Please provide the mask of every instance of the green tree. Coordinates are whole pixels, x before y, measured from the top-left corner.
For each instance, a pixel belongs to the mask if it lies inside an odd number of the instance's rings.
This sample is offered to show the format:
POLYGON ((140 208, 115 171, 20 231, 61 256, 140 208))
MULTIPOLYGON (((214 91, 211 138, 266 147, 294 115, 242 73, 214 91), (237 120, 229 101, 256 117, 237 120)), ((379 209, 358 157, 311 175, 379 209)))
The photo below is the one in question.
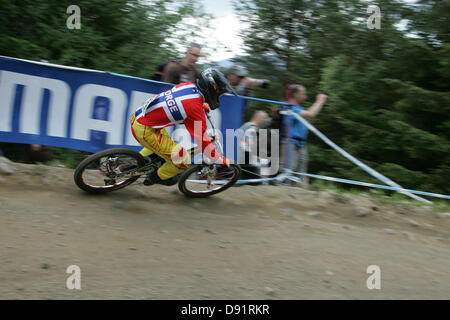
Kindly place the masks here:
MULTIPOLYGON (((246 63, 251 71, 261 77, 270 74, 275 82, 271 90, 255 92, 259 96, 274 99, 283 98, 283 85, 287 82, 304 84, 308 89, 308 95, 313 99, 316 93, 324 91, 330 95, 328 102, 314 123, 317 127, 345 150, 406 187, 449 193, 450 152, 449 135, 449 73, 448 16, 448 1, 420 1, 414 5, 392 0, 383 0, 372 2, 355 0, 333 1, 281 0, 275 1, 255 0, 235 5, 242 13, 243 21, 249 22, 249 27, 243 34, 248 56, 240 61, 246 63), (381 8, 381 29, 369 29, 366 22, 369 15, 366 10, 371 3, 381 8)), ((375 181, 364 172, 331 150, 316 138, 310 135, 310 171, 348 178, 375 181)), ((262 108, 255 104, 252 108, 262 108)))
POLYGON ((148 78, 154 71, 159 63, 175 58, 181 54, 175 43, 189 42, 189 36, 199 36, 194 23, 187 28, 183 25, 184 32, 179 32, 181 21, 190 17, 201 22, 204 15, 202 8, 197 1, 151 0, 146 2, 135 0, 98 0, 94 1, 80 0, 75 4, 81 8, 81 29, 67 29, 66 22, 69 15, 66 11, 73 1, 48 0, 44 1, 18 0, 12 1, 0 0, 0 31, 3 35, 0 40, 0 54, 8 56, 33 60, 44 59, 54 63, 121 73, 148 78))

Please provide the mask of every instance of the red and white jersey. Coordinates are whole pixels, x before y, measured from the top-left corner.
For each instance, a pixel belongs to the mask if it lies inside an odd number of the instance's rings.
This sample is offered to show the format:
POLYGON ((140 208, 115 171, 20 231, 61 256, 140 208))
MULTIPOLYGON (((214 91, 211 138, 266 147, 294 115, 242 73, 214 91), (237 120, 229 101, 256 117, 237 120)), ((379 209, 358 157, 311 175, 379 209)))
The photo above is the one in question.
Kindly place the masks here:
POLYGON ((184 124, 186 128, 194 139, 198 146, 202 145, 202 153, 206 147, 212 148, 210 152, 215 161, 221 156, 216 151, 208 135, 205 133, 207 128, 204 104, 204 97, 193 83, 180 83, 171 89, 161 93, 147 100, 141 107, 137 109, 135 115, 137 120, 140 124, 154 128, 162 128, 172 126, 178 124, 184 124), (197 120, 201 125, 201 136, 199 132, 194 132, 194 125, 197 120))

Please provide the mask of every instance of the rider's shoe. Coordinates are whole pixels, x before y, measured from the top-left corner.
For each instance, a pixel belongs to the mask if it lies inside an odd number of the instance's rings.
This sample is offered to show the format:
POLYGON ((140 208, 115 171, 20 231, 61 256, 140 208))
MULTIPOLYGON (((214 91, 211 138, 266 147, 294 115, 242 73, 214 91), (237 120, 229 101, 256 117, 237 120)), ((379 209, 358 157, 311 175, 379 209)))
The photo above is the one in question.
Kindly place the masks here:
POLYGON ((169 186, 175 185, 178 181, 179 177, 179 175, 173 177, 165 180, 162 180, 158 175, 156 170, 147 176, 147 177, 144 182, 144 185, 148 185, 159 184, 169 186))
POLYGON ((153 163, 157 163, 155 162, 160 161, 163 159, 155 153, 154 153, 149 156, 144 157, 144 158, 146 162, 146 164, 153 163))

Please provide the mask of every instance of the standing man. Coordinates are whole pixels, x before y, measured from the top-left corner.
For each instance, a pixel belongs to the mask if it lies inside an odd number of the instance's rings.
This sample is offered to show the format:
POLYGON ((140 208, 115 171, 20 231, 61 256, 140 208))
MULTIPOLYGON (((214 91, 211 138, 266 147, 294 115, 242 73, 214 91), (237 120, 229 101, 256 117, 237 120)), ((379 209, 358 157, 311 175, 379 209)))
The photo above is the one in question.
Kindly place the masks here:
MULTIPOLYGON (((282 161, 284 167, 288 168, 295 172, 306 173, 308 164, 308 154, 306 141, 307 135, 307 129, 305 125, 294 117, 284 117, 282 127, 284 140, 283 143, 282 152, 284 161, 282 161)), ((295 84, 289 86, 290 96, 288 103, 292 104, 291 110, 306 119, 313 119, 320 112, 328 97, 326 94, 318 94, 314 103, 309 109, 305 110, 300 105, 307 99, 306 88, 301 85, 295 84)), ((309 183, 309 179, 306 177, 302 177, 302 186, 307 187, 309 183)))
POLYGON ((198 44, 191 44, 187 51, 184 59, 180 60, 171 61, 166 64, 163 70, 163 73, 161 81, 176 84, 189 82, 194 83, 200 74, 195 65, 201 55, 201 46, 198 44))

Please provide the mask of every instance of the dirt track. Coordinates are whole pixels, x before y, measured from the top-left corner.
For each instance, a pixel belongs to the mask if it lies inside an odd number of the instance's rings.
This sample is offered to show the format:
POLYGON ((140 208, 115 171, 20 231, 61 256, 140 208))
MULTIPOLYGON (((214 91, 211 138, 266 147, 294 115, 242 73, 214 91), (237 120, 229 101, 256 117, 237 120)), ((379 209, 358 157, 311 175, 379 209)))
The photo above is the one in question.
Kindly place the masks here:
POLYGON ((137 185, 103 196, 90 196, 77 189, 72 180, 72 171, 67 169, 15 164, 16 174, 0 177, 0 299, 450 299, 450 293, 450 220, 415 202, 395 206, 385 205, 368 196, 340 195, 330 192, 315 192, 281 186, 237 187, 207 199, 193 200, 180 195, 175 187, 137 185), (66 267, 77 264, 81 269, 81 290, 66 289, 66 267), (378 265, 381 269, 381 290, 369 290, 366 286, 368 265, 378 265))

